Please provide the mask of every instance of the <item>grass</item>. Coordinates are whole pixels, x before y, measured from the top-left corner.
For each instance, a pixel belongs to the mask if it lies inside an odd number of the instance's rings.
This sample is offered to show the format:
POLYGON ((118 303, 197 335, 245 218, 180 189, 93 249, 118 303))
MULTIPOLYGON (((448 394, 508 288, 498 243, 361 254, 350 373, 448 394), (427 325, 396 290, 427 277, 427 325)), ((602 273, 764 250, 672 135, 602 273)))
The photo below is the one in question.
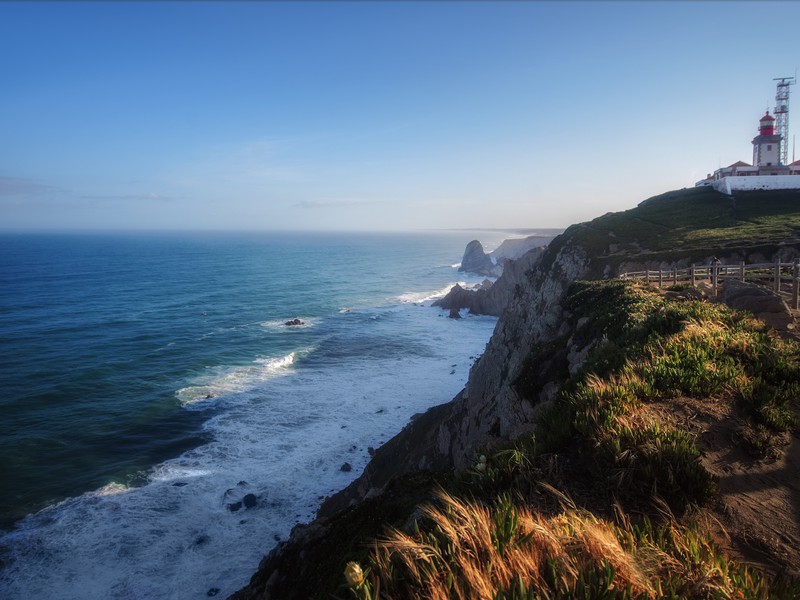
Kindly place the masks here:
POLYGON ((505 449, 479 454, 473 466, 438 492, 436 501, 417 510, 411 523, 374 540, 365 561, 367 576, 350 594, 359 598, 480 598, 502 600, 581 598, 749 598, 798 597, 800 583, 779 581, 758 570, 736 563, 722 552, 691 515, 715 495, 715 481, 702 465, 695 438, 657 407, 686 398, 700 398, 723 404, 751 427, 752 435, 743 442, 758 453, 773 447, 775 436, 796 426, 791 403, 799 396, 800 353, 796 344, 779 339, 755 319, 720 306, 692 299, 668 297, 632 281, 612 281, 574 283, 566 300, 572 324, 572 335, 532 348, 515 390, 535 400, 539 387, 551 379, 560 382, 559 398, 542 412, 537 428, 505 449), (566 367, 567 343, 593 346, 587 361, 580 370, 571 375, 566 367), (557 489, 574 488, 584 509, 557 489))
POLYGON ((684 261, 688 263, 702 261, 729 248, 733 251, 773 254, 789 243, 800 244, 800 190, 740 192, 733 199, 710 188, 704 187, 673 191, 649 199, 630 210, 604 215, 590 222, 574 225, 550 245, 556 249, 567 245, 580 246, 596 259, 596 276, 605 277, 605 266, 616 268, 623 262, 632 260, 662 262, 684 261))
POLYGON ((433 600, 459 598, 494 600, 559 599, 754 598, 786 597, 800 592, 797 584, 774 582, 762 573, 727 558, 698 526, 681 526, 673 517, 656 526, 648 517, 634 521, 619 511, 613 521, 605 520, 565 502, 564 510, 553 516, 538 515, 507 494, 488 505, 460 499, 441 491, 436 503, 424 507, 422 523, 409 532, 394 530, 377 542, 371 556, 369 575, 353 596, 360 598, 425 598, 433 600))

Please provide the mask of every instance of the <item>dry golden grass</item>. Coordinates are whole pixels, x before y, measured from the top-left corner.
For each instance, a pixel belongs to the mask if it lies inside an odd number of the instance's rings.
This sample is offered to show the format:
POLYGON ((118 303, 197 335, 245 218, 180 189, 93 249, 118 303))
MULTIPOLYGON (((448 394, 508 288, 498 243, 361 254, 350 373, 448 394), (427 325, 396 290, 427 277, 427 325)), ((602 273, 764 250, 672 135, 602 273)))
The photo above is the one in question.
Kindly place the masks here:
POLYGON ((560 579, 559 587, 569 589, 590 569, 610 565, 614 574, 613 587, 627 589, 635 595, 650 596, 655 594, 648 571, 661 561, 646 560, 642 565, 633 553, 622 547, 614 526, 595 517, 589 513, 573 509, 553 517, 544 517, 502 501, 492 509, 478 504, 459 500, 444 492, 439 492, 440 505, 426 507, 423 511, 427 533, 409 534, 395 530, 376 546, 373 572, 390 597, 406 597, 394 584, 401 581, 406 592, 414 590, 411 596, 434 600, 449 598, 493 599, 523 581, 527 589, 546 589, 551 585, 546 575, 553 574, 560 579), (507 527, 506 515, 513 514, 513 526, 507 527))

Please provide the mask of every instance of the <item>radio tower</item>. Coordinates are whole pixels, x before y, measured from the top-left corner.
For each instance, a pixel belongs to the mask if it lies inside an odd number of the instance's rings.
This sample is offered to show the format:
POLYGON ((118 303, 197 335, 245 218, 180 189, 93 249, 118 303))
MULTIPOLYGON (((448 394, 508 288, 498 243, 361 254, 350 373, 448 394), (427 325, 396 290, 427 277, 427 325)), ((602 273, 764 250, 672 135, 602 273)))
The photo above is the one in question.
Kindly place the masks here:
POLYGON ((773 78, 777 81, 776 104, 774 111, 775 119, 775 134, 780 135, 781 139, 780 143, 781 147, 779 156, 780 164, 784 165, 788 164, 788 148, 789 144, 788 129, 789 98, 790 86, 796 83, 796 77, 786 77, 782 78, 773 78))

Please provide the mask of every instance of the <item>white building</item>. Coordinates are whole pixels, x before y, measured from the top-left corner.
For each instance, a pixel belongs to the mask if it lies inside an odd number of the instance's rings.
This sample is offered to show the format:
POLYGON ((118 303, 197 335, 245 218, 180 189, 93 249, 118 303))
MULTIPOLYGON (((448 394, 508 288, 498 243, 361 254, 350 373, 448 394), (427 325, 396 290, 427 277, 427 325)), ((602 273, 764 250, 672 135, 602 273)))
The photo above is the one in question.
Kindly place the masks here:
POLYGON ((752 141, 753 147, 753 165, 740 161, 719 169, 705 179, 697 182, 695 186, 711 186, 718 191, 730 195, 736 190, 791 189, 800 189, 800 160, 784 166, 780 160, 781 136, 775 133, 775 119, 768 112, 760 119, 758 134, 752 141))

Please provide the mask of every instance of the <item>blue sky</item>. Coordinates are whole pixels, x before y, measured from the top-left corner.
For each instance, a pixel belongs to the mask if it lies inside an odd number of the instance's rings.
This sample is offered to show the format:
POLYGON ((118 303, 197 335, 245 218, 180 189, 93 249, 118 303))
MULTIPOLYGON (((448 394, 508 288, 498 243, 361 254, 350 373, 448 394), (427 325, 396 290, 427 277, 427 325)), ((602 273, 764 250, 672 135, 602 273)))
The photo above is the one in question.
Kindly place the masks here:
MULTIPOLYGON (((487 227, 559 227, 632 206, 650 195, 690 185, 718 166, 749 159, 759 116, 774 105, 774 77, 794 75, 800 59, 800 2, 453 2, 176 2, 0 3, 0 229, 307 229, 374 230, 487 227)), ((792 89, 790 133, 800 126, 799 86, 792 89)))

